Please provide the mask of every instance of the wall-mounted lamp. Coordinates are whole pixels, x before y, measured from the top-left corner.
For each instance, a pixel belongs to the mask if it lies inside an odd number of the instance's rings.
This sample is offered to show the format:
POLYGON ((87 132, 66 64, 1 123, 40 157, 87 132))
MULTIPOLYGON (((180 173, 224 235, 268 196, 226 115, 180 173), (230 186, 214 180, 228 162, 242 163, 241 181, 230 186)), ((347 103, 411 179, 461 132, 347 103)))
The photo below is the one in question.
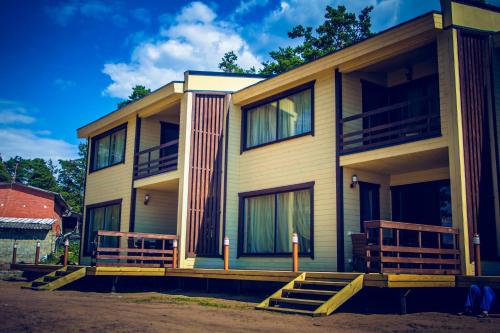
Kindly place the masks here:
POLYGON ((355 188, 358 183, 358 176, 354 174, 355 175, 352 175, 350 187, 353 188, 355 188))
POLYGON ((144 205, 147 205, 150 199, 150 195, 149 194, 145 194, 144 197, 144 205))

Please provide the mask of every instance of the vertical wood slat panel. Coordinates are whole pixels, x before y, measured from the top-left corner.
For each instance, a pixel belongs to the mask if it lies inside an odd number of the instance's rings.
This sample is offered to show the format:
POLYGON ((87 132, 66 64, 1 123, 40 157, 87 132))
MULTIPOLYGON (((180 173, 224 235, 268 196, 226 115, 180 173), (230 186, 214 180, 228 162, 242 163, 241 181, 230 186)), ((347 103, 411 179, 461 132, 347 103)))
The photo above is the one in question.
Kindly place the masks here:
POLYGON ((490 51, 489 39, 487 35, 460 31, 458 35, 459 66, 460 80, 461 106, 465 170, 466 200, 466 214, 468 222, 470 250, 470 257, 474 258, 472 239, 473 234, 480 233, 486 244, 493 245, 489 238, 491 237, 489 216, 494 209, 492 199, 493 195, 491 161, 489 142, 488 117, 488 93, 491 88, 488 75, 490 62, 490 51))
POLYGON ((188 199, 187 244, 187 253, 188 257, 199 256, 208 256, 219 255, 220 226, 221 192, 222 155, 224 107, 225 95, 219 94, 201 94, 194 94, 192 126, 192 144, 190 154, 189 190, 188 199))

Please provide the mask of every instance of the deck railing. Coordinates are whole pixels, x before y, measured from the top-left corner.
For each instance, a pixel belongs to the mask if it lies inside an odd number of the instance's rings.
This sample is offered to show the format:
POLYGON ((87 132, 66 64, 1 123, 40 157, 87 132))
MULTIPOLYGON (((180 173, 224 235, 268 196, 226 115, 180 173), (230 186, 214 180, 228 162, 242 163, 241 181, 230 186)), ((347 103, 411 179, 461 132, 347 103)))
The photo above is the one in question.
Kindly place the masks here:
POLYGON ((439 135, 441 131, 440 127, 439 98, 424 98, 399 103, 379 108, 358 114, 346 117, 340 120, 342 133, 340 133, 339 150, 342 154, 358 152, 401 143, 418 140, 439 135))
POLYGON ((429 225, 407 223, 381 220, 382 221, 364 221, 365 230, 367 235, 366 258, 366 272, 420 274, 460 274, 460 253, 458 243, 459 229, 429 225))
POLYGON ((152 147, 141 151, 135 154, 134 165, 134 178, 137 179, 175 170, 177 169, 178 153, 178 146, 179 140, 176 139, 157 146, 152 147))
POLYGON ((93 257, 96 266, 126 266, 149 267, 173 267, 176 257, 176 249, 173 243, 177 241, 177 235, 126 232, 108 231, 99 230, 97 233, 96 248, 93 257))

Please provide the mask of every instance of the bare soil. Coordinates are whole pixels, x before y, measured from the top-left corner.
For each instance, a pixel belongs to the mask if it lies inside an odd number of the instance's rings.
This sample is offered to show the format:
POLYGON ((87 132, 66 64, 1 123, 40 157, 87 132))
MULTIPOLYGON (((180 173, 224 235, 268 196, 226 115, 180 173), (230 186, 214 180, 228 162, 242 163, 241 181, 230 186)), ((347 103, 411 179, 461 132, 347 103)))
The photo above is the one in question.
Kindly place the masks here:
POLYGON ((200 297, 152 292, 142 293, 105 293, 70 291, 58 291, 50 292, 21 289, 21 283, 0 281, 0 332, 191 332, 300 332, 409 332, 500 332, 500 318, 479 319, 474 317, 461 317, 450 314, 431 312, 404 315, 378 314, 338 313, 322 318, 313 318, 296 315, 278 314, 254 310, 255 300, 248 299, 240 300, 225 299, 218 295, 200 297))

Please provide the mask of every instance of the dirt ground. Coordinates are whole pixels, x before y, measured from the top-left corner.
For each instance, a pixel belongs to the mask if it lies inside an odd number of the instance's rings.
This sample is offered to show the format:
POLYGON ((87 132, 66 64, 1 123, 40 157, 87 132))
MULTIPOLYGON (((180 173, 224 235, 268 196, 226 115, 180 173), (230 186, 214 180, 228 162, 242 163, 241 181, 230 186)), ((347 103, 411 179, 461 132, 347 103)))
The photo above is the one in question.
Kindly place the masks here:
POLYGON ((0 281, 0 332, 191 332, 297 332, 395 332, 500 332, 500 318, 479 319, 474 317, 459 317, 455 315, 429 312, 404 315, 377 314, 337 313, 325 318, 313 318, 296 315, 278 314, 254 310, 255 303, 247 300, 241 301, 211 297, 198 297, 166 294, 154 292, 140 293, 105 293, 70 291, 59 291, 49 292, 20 289, 21 283, 0 281))

